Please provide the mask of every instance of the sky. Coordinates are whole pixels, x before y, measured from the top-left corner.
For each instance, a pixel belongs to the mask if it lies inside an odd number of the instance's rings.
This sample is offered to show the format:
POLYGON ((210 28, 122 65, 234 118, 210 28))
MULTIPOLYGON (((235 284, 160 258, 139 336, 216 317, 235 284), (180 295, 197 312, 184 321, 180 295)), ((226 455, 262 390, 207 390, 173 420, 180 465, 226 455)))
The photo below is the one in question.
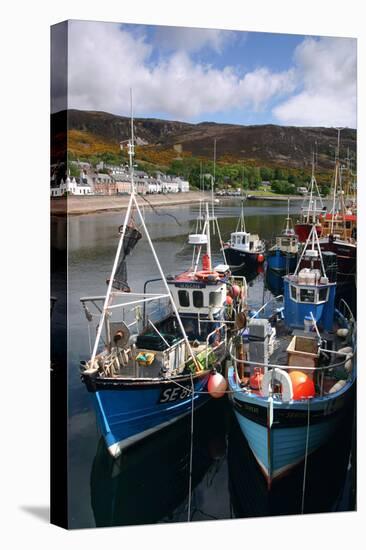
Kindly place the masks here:
POLYGON ((352 38, 338 38, 175 27, 138 25, 81 21, 70 21, 68 39, 68 108, 104 111, 121 115, 130 115, 130 88, 133 95, 133 108, 135 117, 151 117, 197 123, 204 121, 241 124, 274 124, 304 126, 356 127, 357 53, 357 40, 352 38))

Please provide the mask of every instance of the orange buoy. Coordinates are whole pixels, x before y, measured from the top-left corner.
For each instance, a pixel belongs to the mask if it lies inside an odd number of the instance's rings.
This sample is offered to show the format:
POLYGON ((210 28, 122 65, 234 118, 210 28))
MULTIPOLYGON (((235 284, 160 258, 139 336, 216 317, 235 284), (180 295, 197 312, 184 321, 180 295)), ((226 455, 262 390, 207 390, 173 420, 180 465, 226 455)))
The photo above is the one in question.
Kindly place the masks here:
POLYGON ((220 398, 224 395, 227 388, 227 382, 225 378, 219 373, 215 372, 210 375, 208 382, 208 391, 212 398, 220 398))
POLYGON ((226 305, 231 306, 233 303, 233 298, 229 295, 227 295, 226 298, 226 305))
POLYGON ((264 259, 264 255, 263 254, 259 254, 258 253, 257 258, 258 263, 263 263, 265 258, 264 259))
POLYGON ((202 269, 203 271, 207 271, 211 269, 210 261, 210 257, 208 254, 204 254, 202 257, 202 269))
POLYGON ((293 399, 300 399, 305 398, 314 397, 315 393, 315 387, 312 379, 308 375, 301 371, 293 371, 288 374, 291 379, 293 390, 293 399))

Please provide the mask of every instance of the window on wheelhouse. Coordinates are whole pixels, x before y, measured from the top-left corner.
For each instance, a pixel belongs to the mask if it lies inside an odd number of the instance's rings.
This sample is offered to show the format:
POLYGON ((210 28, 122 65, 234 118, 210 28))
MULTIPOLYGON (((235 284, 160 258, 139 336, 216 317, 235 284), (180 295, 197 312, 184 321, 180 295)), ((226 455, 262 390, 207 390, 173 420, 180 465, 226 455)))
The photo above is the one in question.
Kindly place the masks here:
POLYGON ((328 288, 322 288, 318 290, 318 300, 319 302, 323 302, 327 300, 328 296, 328 288))
POLYGON ((315 290, 313 289, 307 289, 301 288, 300 291, 300 302, 313 303, 315 302, 315 290))
POLYGON ((296 301, 297 299, 297 290, 296 286, 291 285, 290 288, 291 294, 291 298, 296 301))
POLYGON ((194 307, 199 308, 203 307, 204 300, 204 296, 202 291, 196 291, 193 291, 193 303, 194 307))
POLYGON ((179 302, 180 306, 185 307, 189 307, 190 304, 189 293, 187 290, 179 290, 178 292, 179 302))

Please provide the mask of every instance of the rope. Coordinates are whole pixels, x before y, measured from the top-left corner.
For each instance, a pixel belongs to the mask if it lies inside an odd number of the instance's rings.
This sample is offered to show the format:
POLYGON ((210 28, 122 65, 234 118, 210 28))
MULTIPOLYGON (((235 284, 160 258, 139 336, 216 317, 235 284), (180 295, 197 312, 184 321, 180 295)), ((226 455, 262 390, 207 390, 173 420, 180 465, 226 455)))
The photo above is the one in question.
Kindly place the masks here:
POLYGON ((193 376, 191 373, 191 391, 192 395, 191 406, 191 430, 190 437, 191 435, 190 444, 190 460, 189 479, 188 502, 188 506, 187 521, 190 522, 191 520, 191 509, 192 487, 192 479, 193 457, 193 445, 194 423, 194 387, 193 376))
POLYGON ((90 327, 90 323, 88 323, 88 334, 89 346, 89 350, 91 356, 92 350, 91 338, 90 327))
POLYGON ((304 513, 305 493, 306 478, 307 472, 307 468, 308 446, 309 441, 310 419, 310 399, 308 399, 308 410, 307 427, 306 444, 305 451, 304 472, 303 476, 302 495, 301 511, 302 515, 304 513))
POLYGON ((181 226, 182 225, 179 221, 176 216, 170 213, 164 212, 159 212, 155 206, 151 204, 149 200, 144 197, 143 195, 139 195, 143 200, 147 202, 147 203, 155 213, 156 215, 161 216, 168 216, 173 218, 177 224, 177 225, 181 226))

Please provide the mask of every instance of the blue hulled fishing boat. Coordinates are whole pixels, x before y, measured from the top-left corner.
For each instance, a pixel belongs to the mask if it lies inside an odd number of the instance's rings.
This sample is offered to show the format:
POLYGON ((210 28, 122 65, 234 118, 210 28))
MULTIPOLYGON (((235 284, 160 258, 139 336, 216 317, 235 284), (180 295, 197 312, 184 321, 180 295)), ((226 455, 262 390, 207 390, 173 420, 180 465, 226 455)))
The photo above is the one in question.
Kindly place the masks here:
POLYGON ((334 432, 352 399, 356 374, 355 351, 355 319, 346 303, 341 300, 339 308, 335 308, 336 283, 329 281, 324 268, 315 225, 309 235, 294 274, 284 276, 284 295, 273 299, 256 312, 250 312, 246 326, 242 326, 233 339, 230 353, 234 364, 228 373, 229 386, 232 391, 230 397, 238 423, 270 487, 272 482, 306 459, 308 455, 322 446, 334 432), (302 267, 304 261, 309 267, 302 267))
MULTIPOLYGON (((232 282, 228 266, 222 264, 214 268, 211 263, 210 234, 210 221, 208 213, 201 233, 189 236, 194 248, 194 260, 190 269, 180 275, 167 279, 161 267, 137 200, 133 176, 134 137, 132 120, 131 126, 132 138, 128 144, 130 160, 131 194, 124 222, 120 229, 119 241, 106 295, 80 298, 90 325, 97 320, 96 336, 90 359, 81 363, 81 377, 92 397, 98 422, 108 450, 115 457, 119 456, 123 449, 178 420, 206 402, 219 386, 227 381, 217 372, 227 352, 226 320, 227 314, 227 294, 232 282), (159 279, 146 280, 142 293, 131 288, 127 280, 127 258, 140 239, 145 237, 149 245, 160 275, 159 279), (203 266, 198 265, 202 255, 203 266)), ((229 307, 240 307, 239 292, 234 303, 229 307)))
POLYGON ((275 238, 275 244, 268 250, 267 257, 267 268, 282 274, 291 273, 295 270, 297 262, 299 249, 299 240, 293 228, 291 219, 289 213, 289 200, 288 202, 288 214, 286 220, 285 226, 280 235, 275 238))

